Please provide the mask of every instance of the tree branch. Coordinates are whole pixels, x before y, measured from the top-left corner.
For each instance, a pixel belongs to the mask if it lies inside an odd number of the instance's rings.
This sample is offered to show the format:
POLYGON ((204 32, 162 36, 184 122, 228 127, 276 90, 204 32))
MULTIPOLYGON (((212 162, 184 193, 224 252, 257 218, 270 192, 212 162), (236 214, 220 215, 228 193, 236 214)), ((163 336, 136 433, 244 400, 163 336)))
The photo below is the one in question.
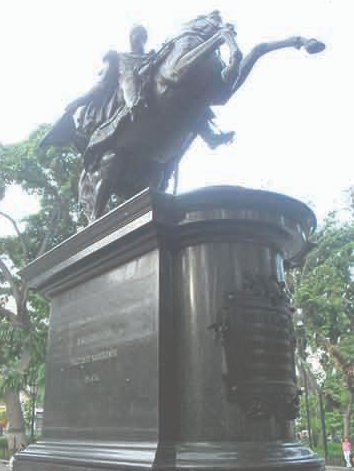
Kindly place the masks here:
POLYGON ((325 345, 328 351, 334 359, 339 367, 343 370, 345 369, 346 363, 345 358, 340 353, 336 347, 327 340, 325 340, 325 345))
POLYGON ((0 216, 1 216, 8 220, 12 225, 19 239, 21 247, 22 247, 24 257, 26 262, 28 262, 29 258, 28 257, 28 251, 25 242, 16 222, 13 218, 6 213, 2 211, 0 211, 0 216))
POLYGON ((50 220, 48 224, 49 229, 44 237, 38 252, 37 251, 36 258, 37 258, 44 254, 48 246, 48 245, 50 238, 55 232, 60 213, 60 211, 57 207, 52 213, 50 220))
POLYGON ((351 382, 353 375, 353 366, 352 362, 348 362, 345 357, 341 354, 336 346, 332 344, 328 341, 327 340, 325 344, 327 349, 327 350, 333 358, 335 362, 337 365, 346 376, 346 378, 347 382, 351 382))
POLYGON ((17 369, 18 372, 22 374, 28 369, 30 363, 31 357, 31 355, 30 350, 26 349, 24 349, 21 354, 18 364, 17 369))
POLYGON ((17 315, 16 315, 11 311, 7 309, 2 306, 0 306, 0 318, 4 318, 10 322, 11 324, 16 325, 14 324, 19 324, 17 315))
POLYGON ((19 290, 18 286, 17 286, 13 276, 8 268, 1 258, 0 259, 0 269, 2 272, 6 281, 10 284, 11 290, 16 302, 16 305, 19 307, 21 304, 21 294, 19 290))

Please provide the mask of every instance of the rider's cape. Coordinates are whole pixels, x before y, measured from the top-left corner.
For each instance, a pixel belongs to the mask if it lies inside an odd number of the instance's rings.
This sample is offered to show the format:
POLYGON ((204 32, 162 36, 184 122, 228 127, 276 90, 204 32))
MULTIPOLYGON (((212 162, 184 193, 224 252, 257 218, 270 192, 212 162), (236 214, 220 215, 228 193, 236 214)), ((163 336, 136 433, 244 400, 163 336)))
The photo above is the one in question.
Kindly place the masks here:
POLYGON ((90 138, 84 157, 84 164, 86 169, 94 167, 97 165, 94 149, 98 146, 102 145, 108 140, 120 132, 120 129, 124 127, 127 123, 132 121, 149 109, 151 102, 152 91, 151 93, 152 82, 155 72, 171 51, 174 41, 172 40, 162 46, 157 52, 153 51, 147 55, 143 60, 138 62, 136 69, 136 77, 139 82, 139 97, 134 106, 130 107, 123 103, 107 120, 95 129, 90 138))

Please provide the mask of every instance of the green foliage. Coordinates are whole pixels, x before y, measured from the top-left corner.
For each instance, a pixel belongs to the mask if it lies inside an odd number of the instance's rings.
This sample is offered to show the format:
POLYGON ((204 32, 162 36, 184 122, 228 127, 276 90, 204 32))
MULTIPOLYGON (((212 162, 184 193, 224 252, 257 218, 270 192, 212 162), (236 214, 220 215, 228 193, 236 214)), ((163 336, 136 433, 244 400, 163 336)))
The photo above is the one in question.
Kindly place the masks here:
MULTIPOLYGON (((354 357, 354 285, 353 278, 354 256, 354 224, 348 224, 338 227, 330 220, 318 236, 318 246, 309 257, 303 275, 301 283, 295 294, 295 298, 297 305, 302 307, 305 313, 305 323, 309 334, 308 341, 314 348, 325 347, 326 342, 336 346, 338 353, 342 356, 344 361, 350 365, 354 357)), ((322 362, 325 367, 328 362, 333 363, 328 355, 328 349, 323 349, 322 362)))
POLYGON ((26 423, 26 428, 29 432, 30 431, 32 422, 32 417, 33 399, 30 397, 28 397, 24 402, 23 407, 25 423, 26 423))
POLYGON ((7 441, 6 437, 0 437, 0 459, 7 459, 9 458, 8 453, 7 441))
POLYGON ((332 434, 339 429, 342 434, 343 415, 347 416, 347 429, 353 426, 351 416, 352 410, 351 397, 354 393, 354 220, 342 224, 337 218, 335 214, 331 214, 317 236, 317 246, 308 257, 302 273, 297 274, 294 297, 297 306, 303 310, 306 336, 306 345, 317 355, 326 374, 322 389, 325 398, 327 427, 332 434))
POLYGON ((6 411, 5 409, 0 409, 0 424, 2 424, 6 423, 7 420, 6 411))
POLYGON ((80 157, 70 149, 57 149, 51 148, 46 152, 38 152, 38 145, 42 137, 48 131, 48 126, 40 126, 26 141, 13 145, 0 147, 1 168, 0 173, 0 182, 4 182, 6 186, 16 184, 21 186, 24 191, 31 195, 36 195, 40 203, 40 211, 27 217, 25 221, 26 225, 22 237, 27 249, 27 261, 23 255, 23 248, 17 235, 0 239, 0 249, 2 253, 10 254, 12 260, 16 267, 20 267, 37 256, 43 242, 49 236, 49 240, 46 249, 53 247, 76 232, 78 224, 83 224, 83 219, 78 212, 77 199, 77 185, 81 164, 80 157))
POLYGON ((7 218, 13 224, 14 234, 0 238, 0 254, 2 262, 6 265, 11 276, 6 276, 4 269, 0 267, 0 306, 3 310, 0 316, 0 390, 26 390, 28 384, 36 384, 40 386, 44 384, 44 362, 48 323, 49 310, 47 301, 39 295, 30 291, 21 276, 19 270, 32 260, 64 240, 76 232, 79 226, 83 224, 83 218, 78 211, 77 198, 77 185, 81 164, 80 157, 70 149, 57 149, 51 148, 45 152, 38 152, 38 144, 50 126, 43 125, 33 132, 27 140, 13 145, 0 145, 0 199, 9 185, 19 185, 27 194, 36 196, 39 202, 39 211, 26 217, 19 226, 11 215, 1 214, 2 218, 7 218), (5 309, 13 311, 13 316, 7 316, 5 309))

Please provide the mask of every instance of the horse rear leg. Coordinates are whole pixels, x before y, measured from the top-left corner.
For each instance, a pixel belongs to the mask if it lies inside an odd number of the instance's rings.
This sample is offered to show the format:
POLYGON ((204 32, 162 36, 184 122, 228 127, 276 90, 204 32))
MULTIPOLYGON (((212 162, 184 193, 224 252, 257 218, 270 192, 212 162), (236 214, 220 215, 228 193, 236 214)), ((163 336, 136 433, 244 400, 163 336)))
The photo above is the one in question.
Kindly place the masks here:
POLYGON ((101 217, 104 213, 109 199, 114 192, 115 183, 119 175, 121 167, 121 159, 112 151, 104 154, 100 161, 100 168, 95 172, 96 182, 94 192, 95 192, 94 199, 94 203, 91 216, 91 221, 101 217))

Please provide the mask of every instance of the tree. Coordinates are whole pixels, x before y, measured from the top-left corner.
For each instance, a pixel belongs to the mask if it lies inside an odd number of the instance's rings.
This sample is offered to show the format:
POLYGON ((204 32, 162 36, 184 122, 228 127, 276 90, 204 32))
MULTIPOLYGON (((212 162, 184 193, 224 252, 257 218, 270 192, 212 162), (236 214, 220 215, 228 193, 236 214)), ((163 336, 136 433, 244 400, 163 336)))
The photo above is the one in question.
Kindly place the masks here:
POLYGON ((50 149, 46 152, 38 152, 38 142, 48 130, 48 126, 41 126, 26 140, 18 144, 6 146, 0 145, 1 166, 0 171, 0 196, 4 196, 7 186, 18 184, 27 194, 36 195, 40 205, 39 211, 29 216, 19 224, 13 216, 1 211, 0 216, 11 223, 14 235, 0 238, 0 393, 6 402, 8 425, 8 441, 10 450, 14 451, 26 445, 25 425, 20 400, 20 391, 26 392, 31 384, 44 382, 44 361, 49 309, 46 301, 38 294, 32 292, 18 270, 77 231, 81 221, 77 206, 77 182, 79 177, 80 157, 69 149, 50 149))
POLYGON ((296 284, 295 299, 297 306, 303 309, 308 344, 312 349, 316 350, 326 374, 326 378, 323 385, 324 394, 327 398, 327 408, 332 412, 339 408, 343 415, 343 436, 351 436, 354 399, 354 219, 346 223, 341 223, 335 214, 331 214, 317 236, 317 246, 309 256, 296 284), (340 394, 338 385, 345 389, 347 395, 340 394))

